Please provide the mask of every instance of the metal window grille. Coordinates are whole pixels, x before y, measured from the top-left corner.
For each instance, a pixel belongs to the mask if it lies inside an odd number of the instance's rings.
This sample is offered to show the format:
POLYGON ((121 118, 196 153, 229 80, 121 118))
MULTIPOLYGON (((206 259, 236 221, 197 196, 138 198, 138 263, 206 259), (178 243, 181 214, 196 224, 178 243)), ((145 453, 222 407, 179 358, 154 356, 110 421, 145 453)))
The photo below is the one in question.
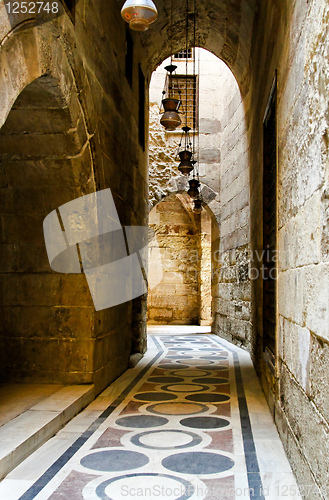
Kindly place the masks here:
MULTIPOLYGON (((169 80, 169 85, 171 88, 171 93, 172 97, 176 98, 180 98, 182 102, 181 108, 183 112, 187 114, 187 125, 192 129, 197 129, 197 79, 195 75, 172 75, 169 80)), ((186 117, 182 117, 182 121, 185 126, 186 121, 186 117)))
POLYGON ((193 59, 193 49, 191 48, 190 47, 187 51, 185 50, 179 52, 174 55, 174 59, 193 59))

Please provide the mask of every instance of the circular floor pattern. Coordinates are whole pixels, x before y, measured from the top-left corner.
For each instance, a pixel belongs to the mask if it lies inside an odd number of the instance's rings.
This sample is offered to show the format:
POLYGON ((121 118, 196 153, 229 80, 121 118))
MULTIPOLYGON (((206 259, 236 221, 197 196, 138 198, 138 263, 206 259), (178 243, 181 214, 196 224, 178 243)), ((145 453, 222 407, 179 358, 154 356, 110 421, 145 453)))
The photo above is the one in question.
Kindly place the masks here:
POLYGON ((164 417, 160 417, 148 415, 134 415, 132 416, 122 417, 116 420, 115 423, 120 426, 130 428, 152 428, 161 426, 166 424, 170 421, 164 417))
POLYGON ((159 430, 157 431, 146 431, 132 436, 131 443, 141 447, 149 449, 162 450, 181 449, 196 446, 202 442, 202 438, 195 433, 177 430, 159 430))
POLYGON ((172 355, 166 356, 165 360, 171 360, 169 359, 178 360, 182 359, 185 360, 189 360, 194 358, 192 356, 188 356, 177 354, 176 355, 172 355))
POLYGON ((226 371, 230 368, 227 366, 222 366, 215 363, 210 366, 209 365, 209 361, 207 364, 210 367, 208 368, 206 367, 208 366, 200 365, 194 366, 194 368, 202 370, 203 369, 207 369, 214 371, 226 371))
POLYGON ((211 416, 202 416, 198 417, 191 417, 180 420, 180 424, 186 427, 195 429, 208 430, 222 429, 230 425, 230 422, 227 420, 219 417, 211 416))
MULTIPOLYGON (((205 376, 209 374, 209 375, 212 373, 207 372, 207 371, 191 369, 192 370, 184 370, 180 372, 176 373, 185 377, 198 377, 205 376)), ((175 377, 176 374, 174 371, 172 375, 174 375, 175 377)))
MULTIPOLYGON (((213 361, 204 360, 200 358, 192 358, 189 362, 189 364, 194 366, 195 365, 214 365, 215 363, 214 359, 213 361)), ((180 363, 180 361, 176 361, 179 363, 180 363)))
POLYGON ((185 397, 186 400, 195 402, 206 403, 220 403, 225 402, 230 400, 230 397, 227 395, 215 393, 205 393, 201 394, 192 394, 185 397))
POLYGON ((177 395, 173 394, 163 393, 165 392, 148 392, 146 393, 138 393, 134 395, 134 398, 139 401, 149 402, 154 401, 168 401, 177 399, 177 395))
POLYGON ((197 378, 192 380, 193 383, 204 384, 223 384, 228 383, 228 379, 226 378, 207 377, 203 377, 201 378, 197 378))
POLYGON ((118 477, 112 478, 99 484, 96 490, 96 496, 102 500, 121 500, 129 498, 143 498, 143 500, 159 498, 159 492, 164 491, 166 500, 188 500, 194 495, 195 489, 193 485, 184 479, 165 474, 149 473, 140 474, 136 473, 118 477))
POLYGON ((190 367, 187 365, 181 364, 169 363, 165 363, 160 365, 159 364, 158 368, 165 369, 175 370, 186 369, 190 367))
POLYGON ((234 465, 234 461, 230 458, 219 453, 205 452, 188 452, 172 455, 162 460, 162 465, 167 469, 174 472, 180 473, 195 474, 195 475, 216 474, 230 470, 234 465))
POLYGON ((163 390, 174 392, 182 392, 187 393, 204 391, 205 390, 209 390, 209 386, 204 385, 192 384, 184 383, 186 384, 171 384, 163 386, 160 388, 163 390))
POLYGON ((147 464, 149 462, 149 458, 144 454, 127 450, 110 450, 106 451, 98 451, 90 454, 82 458, 80 462, 83 467, 96 471, 107 472, 113 472, 129 470, 140 468, 147 464))
MULTIPOLYGON (((185 347, 186 346, 181 346, 176 350, 181 350, 183 349, 185 351, 189 351, 193 350, 193 348, 185 347)), ((170 348, 168 352, 168 354, 173 354, 177 351, 173 349, 171 345, 170 348)))
POLYGON ((160 403, 152 405, 147 407, 146 410, 152 413, 159 415, 195 415, 206 412, 209 408, 205 405, 196 403, 181 402, 179 403, 160 403))
POLYGON ((200 358, 198 359, 203 360, 219 361, 226 360, 227 362, 228 358, 224 356, 200 356, 200 358))
POLYGON ((204 352, 208 352, 209 354, 213 354, 218 356, 219 353, 222 357, 224 355, 223 351, 222 351, 219 349, 215 351, 213 347, 198 347, 199 350, 204 352))
POLYGON ((169 383, 167 384, 174 383, 183 382, 184 380, 184 379, 179 377, 173 376, 158 376, 156 377, 152 377, 147 380, 147 382, 156 383, 169 383))

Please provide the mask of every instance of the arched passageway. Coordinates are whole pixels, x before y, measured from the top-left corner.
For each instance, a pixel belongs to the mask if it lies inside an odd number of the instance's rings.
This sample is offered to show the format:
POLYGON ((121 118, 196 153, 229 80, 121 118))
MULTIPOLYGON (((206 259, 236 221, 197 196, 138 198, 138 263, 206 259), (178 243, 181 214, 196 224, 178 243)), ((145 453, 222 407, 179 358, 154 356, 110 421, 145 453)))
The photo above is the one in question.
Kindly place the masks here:
POLYGON ((195 214, 189 196, 185 193, 168 196, 151 210, 149 220, 149 226, 155 233, 156 241, 150 248, 149 261, 150 269, 155 268, 152 261, 160 256, 163 273, 161 283, 154 283, 154 277, 149 274, 148 311, 148 324, 197 325, 211 325, 212 321, 211 308, 212 299, 211 294, 211 227, 212 223, 210 215, 205 211, 201 214, 195 214))
MULTIPOLYGON (((197 150, 198 168, 201 184, 201 194, 206 212, 211 216, 210 230, 201 229, 211 248, 211 264, 199 261, 199 278, 211 281, 212 323, 212 332, 251 349, 252 344, 251 297, 251 283, 249 278, 250 226, 248 128, 246 109, 238 84, 232 72, 224 62, 208 51, 195 47, 187 64, 188 77, 196 79, 195 94, 195 127, 191 133, 197 150), (200 276, 208 267, 208 278, 200 276)), ((180 131, 165 132, 159 123, 159 102, 165 79, 165 66, 170 63, 167 58, 153 74, 150 85, 150 167, 150 206, 152 207, 170 193, 187 191, 189 187, 186 177, 178 171, 177 150, 180 138, 180 131)), ((174 57, 173 61, 177 67, 175 74, 184 81, 184 75, 186 71, 186 59, 174 57)), ((202 294, 199 294, 199 310, 203 309, 202 294)), ((186 318, 194 318, 186 310, 186 318)), ((172 214, 172 225, 176 217, 172 214)))
MULTIPOLYGON (((247 140, 250 188, 250 255, 242 254, 243 266, 248 258, 256 275, 251 284, 251 310, 252 326, 249 346, 274 417, 301 484, 314 487, 314 496, 323 497, 328 486, 328 407, 326 398, 328 383, 328 226, 328 3, 322 0, 306 2, 231 0, 197 2, 197 45, 207 49, 225 62, 234 74, 241 93, 246 126, 243 135, 247 140), (274 290, 269 309, 264 307, 267 298, 262 271, 267 242, 280 253, 274 290), (268 191, 277 204, 267 214, 264 194, 268 191), (263 321, 268 314, 272 321, 263 321), (276 93, 273 86, 276 74, 276 93)), ((64 14, 53 21, 37 23, 0 9, 0 124, 4 124, 15 101, 26 86, 41 76, 49 73, 59 82, 64 96, 73 83, 83 110, 91 149, 97 190, 111 187, 123 225, 147 224, 147 88, 152 72, 169 55, 185 48, 185 1, 158 1, 159 17, 150 30, 142 34, 132 33, 133 57, 127 57, 127 30, 120 17, 120 4, 115 1, 80 0, 71 15, 64 14), (131 61, 131 72, 126 66, 131 61)), ((126 369, 130 351, 145 351, 145 302, 137 299, 117 309, 95 315, 92 380, 97 381, 98 391, 126 369)), ((238 145, 241 130, 233 128, 228 144, 238 145)), ((232 124, 237 101, 232 103, 227 118, 232 124)), ((236 257, 232 251, 226 262, 233 265, 236 257)), ((217 331, 224 334, 225 326, 217 331)))
POLYGON ((92 347, 87 341, 92 337, 94 311, 84 275, 60 275, 52 271, 49 265, 43 234, 43 220, 49 213, 68 201, 94 190, 91 153, 87 140, 83 117, 79 104, 74 94, 63 95, 59 80, 49 75, 44 75, 27 85, 16 100, 0 132, 1 196, 1 222, 2 230, 1 253, 1 381, 16 382, 73 383, 84 381, 89 383, 92 370, 92 347))

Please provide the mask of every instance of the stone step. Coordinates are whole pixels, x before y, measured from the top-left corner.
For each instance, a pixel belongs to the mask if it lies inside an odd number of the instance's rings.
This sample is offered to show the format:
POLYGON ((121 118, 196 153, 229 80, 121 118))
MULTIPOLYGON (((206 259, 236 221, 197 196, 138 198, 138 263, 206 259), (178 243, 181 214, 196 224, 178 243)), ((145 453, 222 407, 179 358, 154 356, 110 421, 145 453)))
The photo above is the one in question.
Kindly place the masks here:
POLYGON ((75 385, 71 386, 65 386, 29 409, 0 427, 0 480, 36 450, 44 443, 58 432, 61 428, 84 408, 94 400, 95 396, 95 392, 94 385, 75 385))

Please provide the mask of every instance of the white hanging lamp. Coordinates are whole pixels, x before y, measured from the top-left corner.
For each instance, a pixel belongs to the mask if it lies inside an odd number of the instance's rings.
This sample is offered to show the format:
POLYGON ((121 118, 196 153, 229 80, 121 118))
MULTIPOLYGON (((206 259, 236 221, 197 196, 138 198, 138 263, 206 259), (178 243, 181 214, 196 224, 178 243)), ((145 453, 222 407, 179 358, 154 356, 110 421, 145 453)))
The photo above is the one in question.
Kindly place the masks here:
POLYGON ((152 0, 126 0, 122 8, 121 13, 122 18, 127 22, 132 30, 139 31, 144 31, 148 30, 150 24, 154 22, 157 18, 158 14, 156 6, 152 0))

